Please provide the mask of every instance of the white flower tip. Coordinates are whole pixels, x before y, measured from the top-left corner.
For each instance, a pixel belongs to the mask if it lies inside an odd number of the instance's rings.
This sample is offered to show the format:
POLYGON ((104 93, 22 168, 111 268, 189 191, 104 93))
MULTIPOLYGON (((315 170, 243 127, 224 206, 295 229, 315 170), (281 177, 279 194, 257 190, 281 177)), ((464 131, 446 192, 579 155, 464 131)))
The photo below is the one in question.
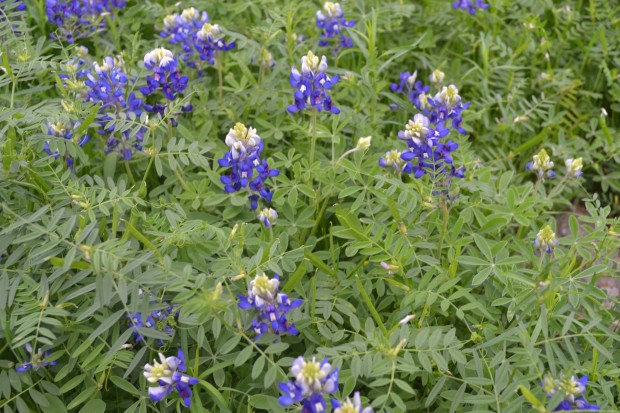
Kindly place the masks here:
POLYGON ((415 318, 415 314, 412 314, 408 315, 401 320, 400 320, 399 324, 404 325, 408 323, 410 321, 415 318))
POLYGON ((371 145, 372 136, 368 136, 366 137, 360 137, 358 140, 357 145, 357 149, 365 150, 369 148, 371 145))

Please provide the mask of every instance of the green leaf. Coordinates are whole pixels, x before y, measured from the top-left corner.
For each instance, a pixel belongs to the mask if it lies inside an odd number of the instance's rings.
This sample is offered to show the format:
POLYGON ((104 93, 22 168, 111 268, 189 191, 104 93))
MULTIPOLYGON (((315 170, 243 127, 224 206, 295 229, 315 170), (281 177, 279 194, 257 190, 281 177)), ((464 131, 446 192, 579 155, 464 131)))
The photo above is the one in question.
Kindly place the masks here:
POLYGON ((463 256, 458 256, 457 260, 459 263, 467 265, 482 266, 487 266, 491 264, 489 262, 477 257, 473 256, 463 256))
POLYGON ((106 404, 103 400, 99 399, 95 399, 91 400, 82 407, 79 411, 79 413, 104 413, 106 410, 106 404))

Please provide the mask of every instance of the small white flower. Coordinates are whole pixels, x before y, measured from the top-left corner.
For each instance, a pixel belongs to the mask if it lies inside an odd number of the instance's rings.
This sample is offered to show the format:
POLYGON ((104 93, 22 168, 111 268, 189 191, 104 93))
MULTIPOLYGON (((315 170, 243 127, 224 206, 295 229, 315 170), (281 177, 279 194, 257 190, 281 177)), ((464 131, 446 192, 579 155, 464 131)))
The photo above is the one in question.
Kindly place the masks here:
POLYGON ((412 314, 408 315, 401 320, 400 319, 399 324, 404 325, 408 323, 410 321, 415 318, 415 314, 412 314))
POLYGON ((567 169, 567 175, 570 177, 577 178, 581 176, 582 174, 583 163, 583 159, 581 157, 576 159, 570 158, 565 160, 565 165, 567 169))
POLYGON ((415 84, 417 77, 417 70, 415 70, 407 79, 406 81, 409 88, 413 88, 415 84))
POLYGON ((450 85, 442 88, 441 92, 436 95, 433 99, 441 104, 446 106, 448 108, 452 108, 460 104, 461 100, 458 89, 454 85, 450 85))
POLYGON ((324 72, 327 68, 327 61, 324 55, 321 60, 310 50, 305 57, 304 55, 301 59, 302 72, 305 74, 318 72, 324 72))
POLYGON ((144 60, 144 65, 153 65, 159 67, 165 67, 174 61, 174 56, 172 52, 164 48, 156 48, 150 52, 145 55, 144 60))
POLYGON ((177 14, 171 14, 173 15, 169 15, 165 16, 163 20, 164 24, 164 29, 169 30, 173 29, 177 27, 177 20, 180 16, 177 14))
POLYGON ((323 7, 328 16, 332 19, 337 18, 339 18, 343 16, 343 12, 341 7, 339 3, 327 2, 325 2, 323 7))
POLYGON ((219 25, 215 24, 216 25, 212 25, 208 23, 205 23, 201 29, 202 30, 198 31, 197 35, 201 40, 206 41, 210 38, 212 40, 217 38, 221 31, 219 25))
POLYGON ((251 127, 246 127, 243 123, 237 122, 235 127, 230 129, 226 137, 225 142, 231 149, 232 155, 235 160, 241 155, 244 154, 251 149, 258 146, 262 140, 257 134, 255 129, 251 127))
POLYGON ((265 208, 259 213, 258 217, 261 222, 268 228, 275 224, 276 220, 277 220, 278 216, 277 212, 273 209, 271 208, 265 208))
POLYGON ((195 8, 191 7, 189 8, 184 10, 181 14, 181 18, 186 22, 190 22, 196 18, 199 14, 199 13, 195 8))
POLYGON ((444 79, 445 75, 441 70, 437 69, 433 71, 429 77, 429 80, 434 84, 438 85, 442 83, 444 79))
POLYGON ((365 150, 369 148, 370 148, 371 144, 372 136, 369 136, 365 137, 360 137, 358 140, 356 148, 361 150, 365 150))
POLYGON ((405 137, 414 141, 418 145, 424 144, 425 139, 429 132, 429 128, 428 127, 430 122, 428 118, 421 114, 416 114, 413 119, 409 121, 405 127, 405 137))

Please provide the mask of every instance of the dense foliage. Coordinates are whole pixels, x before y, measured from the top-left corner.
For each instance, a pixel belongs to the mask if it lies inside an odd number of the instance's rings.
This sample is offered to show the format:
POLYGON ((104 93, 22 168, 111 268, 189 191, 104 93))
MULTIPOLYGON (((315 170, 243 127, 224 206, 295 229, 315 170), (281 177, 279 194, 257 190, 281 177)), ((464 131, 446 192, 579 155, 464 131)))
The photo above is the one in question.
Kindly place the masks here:
POLYGON ((270 0, 206 2, 95 0, 0 0, 0 408, 5 412, 176 412, 484 412, 619 411, 620 201, 620 5, 615 0, 490 0, 344 1, 340 4, 270 0))

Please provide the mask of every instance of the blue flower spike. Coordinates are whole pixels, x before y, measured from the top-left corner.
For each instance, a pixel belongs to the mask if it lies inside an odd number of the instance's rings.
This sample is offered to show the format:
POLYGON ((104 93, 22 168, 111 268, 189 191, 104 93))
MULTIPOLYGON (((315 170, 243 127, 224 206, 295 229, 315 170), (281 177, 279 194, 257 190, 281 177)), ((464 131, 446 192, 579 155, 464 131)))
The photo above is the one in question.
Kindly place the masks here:
POLYGON ((311 359, 306 359, 300 355, 292 364, 291 372, 296 380, 289 382, 283 382, 279 383, 280 390, 283 394, 279 399, 279 403, 283 406, 289 406, 295 403, 302 403, 302 412, 309 413, 322 413, 326 411, 326 402, 325 397, 337 391, 338 387, 338 369, 333 369, 326 357, 321 363, 317 362, 315 356, 311 359))
POLYGON ((261 156, 264 145, 255 128, 247 127, 241 123, 237 123, 234 128, 230 129, 226 137, 225 142, 229 150, 222 158, 218 159, 219 167, 230 168, 227 174, 221 176, 220 180, 224 185, 224 189, 228 194, 244 190, 249 193, 250 206, 252 210, 258 209, 258 202, 261 197, 267 203, 271 202, 273 194, 266 184, 268 179, 279 175, 279 170, 270 168, 266 159, 261 156))
POLYGON ((161 352, 159 355, 160 361, 154 360, 152 365, 147 363, 144 367, 144 376, 149 383, 158 385, 154 387, 149 387, 148 392, 150 399, 154 402, 159 402, 175 390, 178 392, 186 407, 190 407, 192 393, 191 386, 198 383, 199 379, 184 374, 186 369, 184 352, 179 348, 177 356, 165 357, 161 352))
POLYGON ((333 39, 338 39, 338 41, 334 48, 334 54, 336 54, 340 48, 349 48, 353 47, 353 40, 341 33, 341 29, 353 27, 355 23, 354 19, 349 21, 345 19, 343 11, 339 3, 329 2, 324 2, 323 11, 320 10, 316 12, 316 26, 322 30, 321 39, 318 44, 320 47, 328 47, 333 39))
POLYGON ((314 107, 320 112, 325 111, 334 114, 339 114, 340 110, 334 105, 332 100, 328 93, 339 80, 338 76, 329 77, 325 72, 328 68, 326 56, 322 56, 320 60, 313 52, 309 51, 307 55, 301 58, 301 72, 293 65, 290 76, 290 84, 297 90, 294 94, 294 103, 288 106, 288 113, 296 113, 310 107, 314 107))
POLYGON ((279 335, 286 334, 295 335, 299 333, 294 324, 289 322, 287 315, 290 311, 301 306, 302 299, 291 300, 288 295, 279 292, 279 277, 277 274, 271 279, 264 273, 261 275, 257 275, 250 283, 247 296, 239 294, 239 300, 238 304, 239 308, 249 311, 255 311, 257 314, 256 318, 252 320, 252 328, 256 334, 257 339, 269 332, 279 335))
POLYGON ((554 162, 552 162, 550 157, 547 153, 545 149, 541 149, 538 154, 534 155, 531 161, 526 164, 526 169, 531 172, 535 173, 540 181, 544 181, 545 178, 556 178, 556 172, 552 169, 554 166, 554 162))

